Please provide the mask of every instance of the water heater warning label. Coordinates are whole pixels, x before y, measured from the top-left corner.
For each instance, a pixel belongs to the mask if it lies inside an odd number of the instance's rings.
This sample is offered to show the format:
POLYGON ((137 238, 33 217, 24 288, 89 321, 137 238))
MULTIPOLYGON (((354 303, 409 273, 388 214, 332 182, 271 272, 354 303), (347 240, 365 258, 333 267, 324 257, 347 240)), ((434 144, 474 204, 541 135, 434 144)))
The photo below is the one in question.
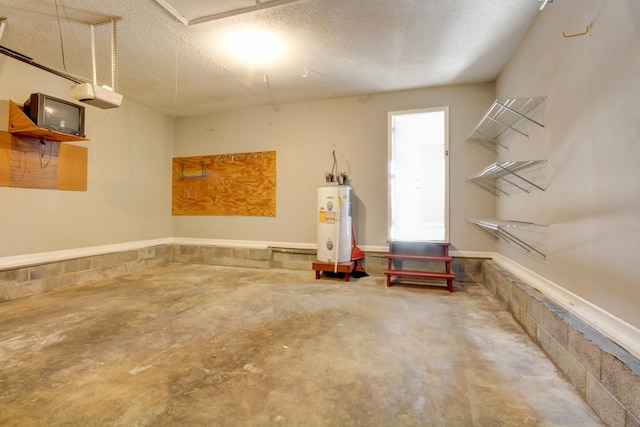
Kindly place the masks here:
POLYGON ((321 223, 332 224, 336 223, 336 212, 320 210, 319 213, 319 222, 321 223))

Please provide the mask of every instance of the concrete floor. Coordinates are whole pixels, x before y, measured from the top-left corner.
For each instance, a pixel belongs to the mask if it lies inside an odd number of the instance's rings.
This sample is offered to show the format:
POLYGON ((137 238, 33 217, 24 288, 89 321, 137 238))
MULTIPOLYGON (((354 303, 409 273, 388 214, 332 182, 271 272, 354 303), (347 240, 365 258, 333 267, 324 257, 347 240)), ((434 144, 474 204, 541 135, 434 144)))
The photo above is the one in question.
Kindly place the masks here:
POLYGON ((524 332, 482 285, 456 284, 456 292, 420 287, 385 287, 383 276, 354 279, 349 283, 334 279, 315 280, 313 271, 266 270, 173 264, 115 279, 0 304, 0 426, 58 425, 83 426, 97 425, 318 426, 601 426, 596 416, 524 332))

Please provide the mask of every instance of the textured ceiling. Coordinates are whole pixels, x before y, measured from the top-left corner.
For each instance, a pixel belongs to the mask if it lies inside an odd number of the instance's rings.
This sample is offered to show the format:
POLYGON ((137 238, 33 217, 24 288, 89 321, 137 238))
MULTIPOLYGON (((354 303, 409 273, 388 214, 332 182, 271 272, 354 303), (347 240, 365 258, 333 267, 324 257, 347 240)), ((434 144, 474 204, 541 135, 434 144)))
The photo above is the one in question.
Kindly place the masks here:
MULTIPOLYGON (((37 63, 87 79, 92 79, 90 24, 117 17, 118 92, 124 95, 124 101, 133 100, 175 116, 195 115, 256 105, 279 105, 284 103, 422 87, 495 80, 538 12, 539 2, 534 0, 300 0, 261 10, 187 26, 153 0, 57 0, 64 54, 61 45, 55 0, 0 0, 0 15, 8 17, 0 44, 32 58, 37 63), (257 28, 272 32, 284 41, 284 53, 279 59, 260 65, 243 62, 228 51, 225 41, 230 33, 241 28, 257 28)), ((98 82, 111 83, 111 25, 97 25, 95 30, 98 82)))

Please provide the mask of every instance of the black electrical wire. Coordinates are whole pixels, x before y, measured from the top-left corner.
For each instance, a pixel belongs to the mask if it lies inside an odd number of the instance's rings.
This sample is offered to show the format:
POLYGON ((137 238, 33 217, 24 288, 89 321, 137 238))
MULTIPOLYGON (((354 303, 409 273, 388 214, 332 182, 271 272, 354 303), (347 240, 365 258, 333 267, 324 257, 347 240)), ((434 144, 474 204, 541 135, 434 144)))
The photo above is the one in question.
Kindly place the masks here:
POLYGON ((46 145, 45 141, 41 138, 38 149, 38 151, 40 155, 39 157, 41 169, 43 169, 47 167, 51 161, 52 155, 53 142, 50 142, 49 147, 49 156, 47 161, 43 165, 43 159, 45 155, 46 151, 46 145))

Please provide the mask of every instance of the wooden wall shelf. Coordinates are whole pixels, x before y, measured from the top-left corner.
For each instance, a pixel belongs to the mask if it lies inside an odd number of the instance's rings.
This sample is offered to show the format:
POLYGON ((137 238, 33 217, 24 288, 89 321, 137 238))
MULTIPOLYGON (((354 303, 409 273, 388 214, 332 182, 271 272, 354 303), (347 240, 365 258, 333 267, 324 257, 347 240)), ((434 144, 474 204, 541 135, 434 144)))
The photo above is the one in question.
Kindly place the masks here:
POLYGON ((88 148, 82 145, 68 144, 70 142, 88 141, 87 138, 47 129, 39 127, 33 123, 20 106, 9 100, 9 132, 0 131, 0 186, 19 188, 54 189, 60 190, 87 191, 88 148))
POLYGON ((88 141, 88 138, 51 130, 37 126, 24 112, 22 108, 10 100, 9 103, 9 133, 20 136, 58 142, 73 142, 88 141))

